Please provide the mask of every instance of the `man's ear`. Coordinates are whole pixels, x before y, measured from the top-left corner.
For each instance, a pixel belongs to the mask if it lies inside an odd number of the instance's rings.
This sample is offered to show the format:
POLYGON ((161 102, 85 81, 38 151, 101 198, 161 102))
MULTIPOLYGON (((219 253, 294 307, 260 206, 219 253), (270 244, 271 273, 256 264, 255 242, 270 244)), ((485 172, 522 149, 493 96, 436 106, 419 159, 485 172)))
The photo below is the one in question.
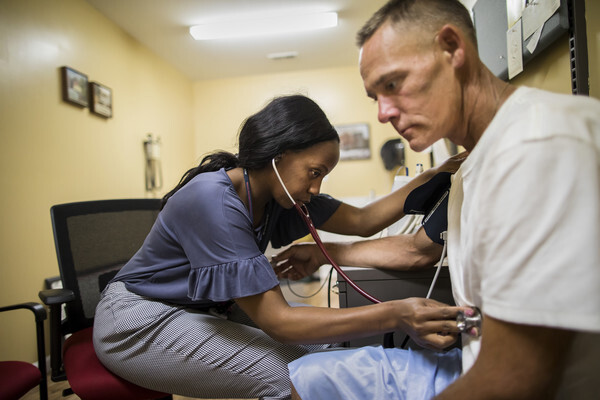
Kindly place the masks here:
POLYGON ((454 68, 459 68, 463 66, 465 62, 465 49, 466 43, 462 33, 456 26, 449 24, 445 24, 438 32, 435 39, 441 50, 449 60, 454 68))

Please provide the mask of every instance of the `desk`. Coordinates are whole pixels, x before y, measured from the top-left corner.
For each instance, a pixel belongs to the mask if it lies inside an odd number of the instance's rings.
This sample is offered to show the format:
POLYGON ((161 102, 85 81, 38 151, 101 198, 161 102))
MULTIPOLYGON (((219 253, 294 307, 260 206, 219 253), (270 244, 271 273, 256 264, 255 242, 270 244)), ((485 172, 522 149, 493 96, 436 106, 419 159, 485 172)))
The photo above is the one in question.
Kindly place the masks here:
MULTIPOLYGON (((369 268, 342 267, 344 273, 362 289, 376 298, 383 301, 413 297, 426 297, 437 267, 433 267, 415 271, 392 271, 369 268)), ((339 299, 339 308, 346 308, 372 304, 349 285, 343 277, 338 274, 339 299)), ((448 268, 443 266, 432 294, 431 298, 447 304, 454 305, 448 268)), ((350 341, 344 344, 348 347, 357 347, 376 344, 382 344, 383 335, 379 335, 350 341)), ((404 338, 403 333, 395 333, 394 338, 395 346, 400 347, 404 338)), ((420 347, 410 339, 407 346, 415 349, 420 347)))

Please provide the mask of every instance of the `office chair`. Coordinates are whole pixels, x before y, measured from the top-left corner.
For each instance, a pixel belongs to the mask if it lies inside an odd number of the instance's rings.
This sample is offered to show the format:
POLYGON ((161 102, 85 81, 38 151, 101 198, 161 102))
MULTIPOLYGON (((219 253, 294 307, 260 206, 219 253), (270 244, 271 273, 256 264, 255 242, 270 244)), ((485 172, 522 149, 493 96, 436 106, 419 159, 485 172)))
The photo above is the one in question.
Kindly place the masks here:
POLYGON ((41 304, 33 302, 23 303, 0 307, 0 312, 22 309, 27 309, 33 312, 35 319, 38 362, 38 368, 30 363, 22 361, 0 361, 0 398, 6 400, 17 400, 38 385, 40 400, 47 400, 48 396, 45 351, 44 327, 43 323, 47 316, 45 308, 41 304))
POLYGON ((70 387, 62 395, 75 393, 83 400, 126 399, 130 400, 155 399, 172 399, 171 395, 140 387, 115 375, 104 367, 97 358, 92 344, 92 331, 95 308, 106 285, 141 246, 156 218, 160 205, 160 199, 121 199, 80 202, 56 205, 51 208, 51 217, 58 262, 63 288, 40 291, 40 298, 50 309, 51 377, 53 381, 68 380, 70 387), (65 319, 61 316, 64 303, 65 319), (71 334, 63 343, 64 336, 71 334))

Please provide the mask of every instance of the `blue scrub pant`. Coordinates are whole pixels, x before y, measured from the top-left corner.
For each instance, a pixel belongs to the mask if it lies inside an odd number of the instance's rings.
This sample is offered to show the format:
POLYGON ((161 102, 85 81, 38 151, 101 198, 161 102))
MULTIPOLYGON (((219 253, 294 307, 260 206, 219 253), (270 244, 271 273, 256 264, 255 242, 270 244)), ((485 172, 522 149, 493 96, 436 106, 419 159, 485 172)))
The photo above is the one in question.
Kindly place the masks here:
POLYGON ((428 400, 441 392, 461 374, 461 350, 456 348, 444 353, 439 353, 428 350, 406 350, 395 348, 386 349, 378 346, 344 350, 338 349, 313 353, 289 363, 290 377, 296 391, 303 400, 355 400, 374 399, 397 400, 428 400))

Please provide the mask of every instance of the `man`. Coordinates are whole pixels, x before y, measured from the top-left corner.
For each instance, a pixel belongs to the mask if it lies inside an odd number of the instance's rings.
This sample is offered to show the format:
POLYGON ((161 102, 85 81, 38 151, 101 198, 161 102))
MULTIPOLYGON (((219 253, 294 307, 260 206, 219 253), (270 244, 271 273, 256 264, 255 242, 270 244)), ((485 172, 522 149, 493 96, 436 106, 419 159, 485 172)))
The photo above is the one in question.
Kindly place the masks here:
MULTIPOLYGON (((475 338, 463 334, 463 375, 435 398, 578 399, 597 398, 600 388, 597 372, 600 368, 600 149, 600 101, 583 97, 555 94, 528 88, 517 88, 496 78, 479 59, 474 30, 468 11, 456 0, 392 0, 376 13, 357 35, 361 49, 360 72, 368 95, 378 102, 380 123, 390 123, 414 150, 421 151, 443 137, 469 150, 469 157, 455 174, 450 194, 448 218, 449 266, 457 305, 478 307, 483 313, 482 336, 475 338)), ((332 387, 327 370, 309 374, 313 382, 292 381, 296 387, 332 387)), ((379 385, 380 375, 362 376, 362 385, 379 385)), ((299 366, 306 371, 317 366, 309 361, 299 366)), ((339 394, 343 392, 352 382, 339 383, 339 394)), ((305 400, 316 397, 299 390, 305 400)))

